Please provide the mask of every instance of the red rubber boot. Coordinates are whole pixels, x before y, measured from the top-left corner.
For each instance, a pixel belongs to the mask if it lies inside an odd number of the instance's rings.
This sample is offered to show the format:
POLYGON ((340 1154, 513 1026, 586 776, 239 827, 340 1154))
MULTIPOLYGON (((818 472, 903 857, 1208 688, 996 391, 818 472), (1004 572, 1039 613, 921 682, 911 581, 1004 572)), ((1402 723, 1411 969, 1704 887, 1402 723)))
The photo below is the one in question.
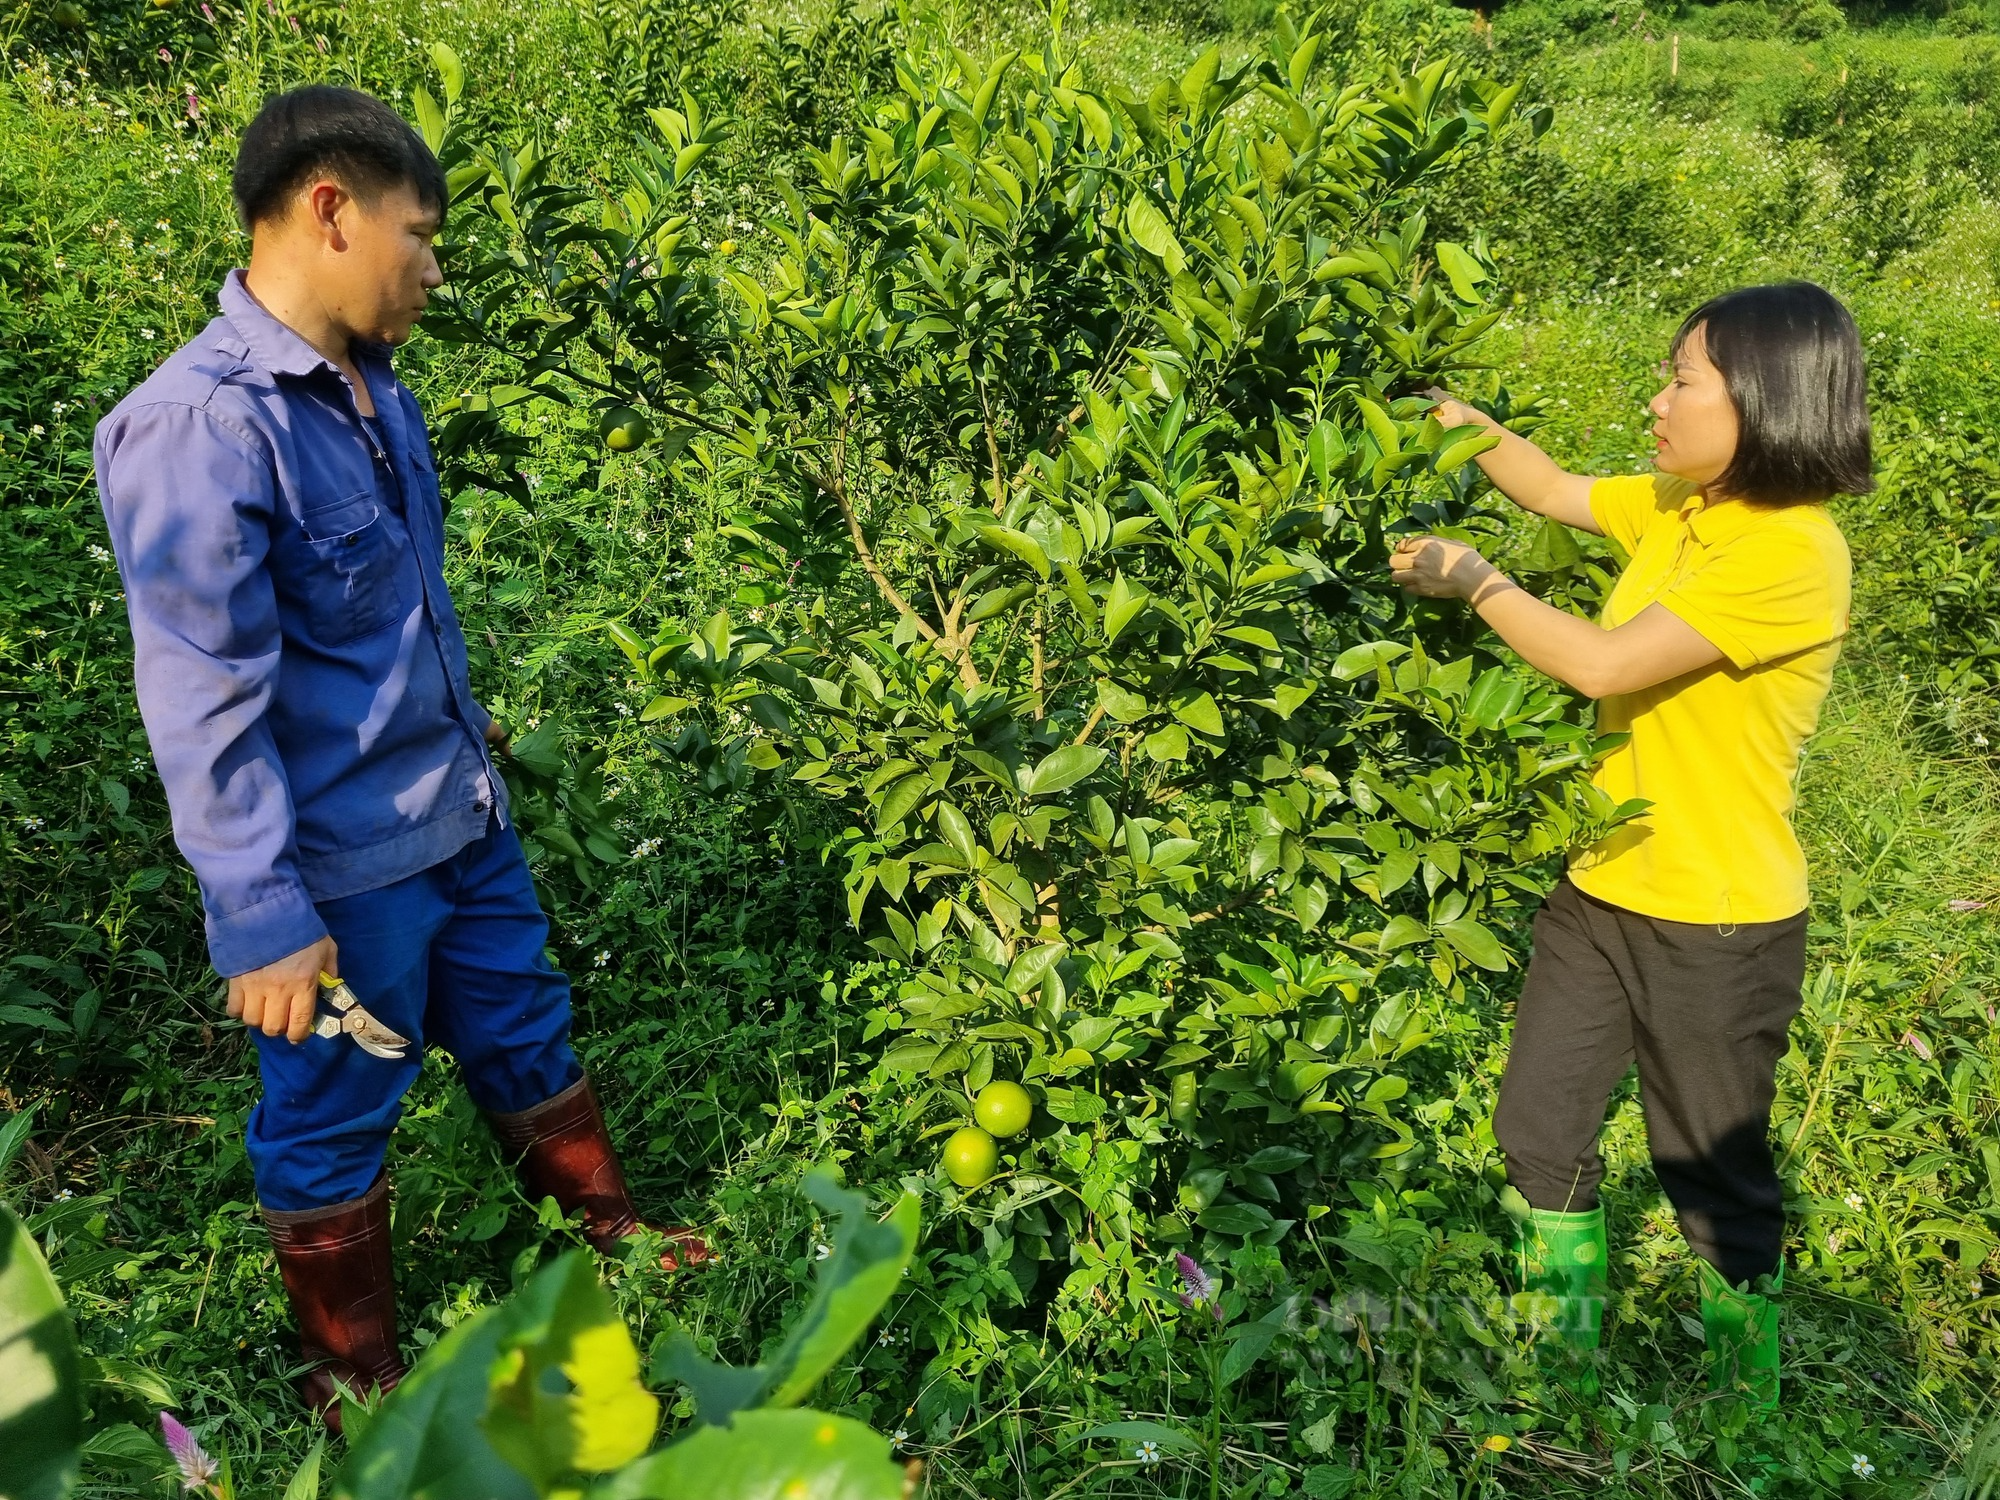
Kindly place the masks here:
POLYGON ((315 1365, 299 1380, 301 1397, 336 1435, 342 1427, 336 1378, 357 1396, 392 1390, 407 1372, 398 1352, 387 1178, 383 1174, 362 1198, 326 1207, 294 1212, 265 1211, 263 1215, 300 1333, 302 1356, 315 1365))
MULTIPOLYGON (((602 1253, 615 1255, 618 1244, 642 1227, 590 1082, 587 1076, 549 1100, 520 1113, 487 1115, 505 1155, 514 1161, 529 1199, 553 1198, 566 1215, 581 1212, 586 1238, 602 1253)), ((661 1255, 661 1266, 670 1271, 701 1265, 712 1257, 707 1243, 690 1227, 644 1224, 664 1236, 675 1246, 661 1255)))

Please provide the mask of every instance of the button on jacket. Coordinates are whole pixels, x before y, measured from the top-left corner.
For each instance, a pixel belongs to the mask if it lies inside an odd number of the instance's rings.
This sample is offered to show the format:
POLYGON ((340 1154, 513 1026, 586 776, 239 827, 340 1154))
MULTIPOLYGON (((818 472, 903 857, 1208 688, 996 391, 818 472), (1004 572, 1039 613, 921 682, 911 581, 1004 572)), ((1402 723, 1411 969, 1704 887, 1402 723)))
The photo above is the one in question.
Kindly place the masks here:
POLYGON ((353 346, 378 417, 364 424, 348 377, 254 301, 237 270, 220 289, 221 314, 103 419, 96 432, 96 473, 134 631, 138 699, 173 815, 175 838, 201 883, 211 958, 220 974, 242 974, 309 945, 326 933, 312 903, 383 887, 451 857, 504 815, 504 790, 483 744, 489 718, 470 693, 465 642, 443 578, 443 507, 424 420, 381 345, 353 346))

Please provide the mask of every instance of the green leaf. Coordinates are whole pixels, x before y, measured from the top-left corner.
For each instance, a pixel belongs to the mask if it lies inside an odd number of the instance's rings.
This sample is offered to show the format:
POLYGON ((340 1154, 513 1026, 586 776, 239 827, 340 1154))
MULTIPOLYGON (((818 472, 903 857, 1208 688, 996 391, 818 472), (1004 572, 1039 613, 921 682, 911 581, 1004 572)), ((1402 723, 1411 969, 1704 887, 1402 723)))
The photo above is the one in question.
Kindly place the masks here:
POLYGON ((1408 915, 1400 914, 1391 918, 1379 936, 1378 944, 1381 951, 1388 952, 1429 938, 1429 932, 1424 923, 1408 915))
POLYGON ((1487 669, 1474 684, 1467 697, 1463 712, 1467 722, 1484 729, 1493 730, 1519 710, 1525 699, 1524 687, 1498 666, 1487 669))
POLYGON ((1126 688, 1107 678, 1098 681, 1098 700, 1108 714, 1119 723, 1133 723, 1144 717, 1151 711, 1152 705, 1144 695, 1126 688))
POLYGON ((1167 221, 1151 200, 1142 194, 1135 194, 1128 204, 1125 216, 1126 229, 1136 243, 1162 261, 1170 275, 1178 275, 1186 266, 1186 254, 1167 221))
POLYGON ((1144 588, 1131 586, 1120 571, 1115 576, 1106 595, 1101 623, 1107 642, 1114 643, 1127 627, 1146 607, 1152 598, 1144 588))
POLYGON ((1009 966, 1004 983, 1009 992, 1023 996, 1039 988, 1049 973, 1068 951, 1068 943, 1058 942, 1032 944, 1015 958, 1009 966))
POLYGON ((1501 971, 1507 968, 1506 953, 1497 936, 1483 924, 1474 918, 1463 917, 1439 924, 1438 932, 1450 945, 1467 959, 1481 968, 1492 971, 1501 971))
POLYGON ((795 1406, 863 1333, 896 1289, 918 1239, 919 1201, 906 1193, 885 1221, 874 1221, 865 1196, 839 1188, 828 1175, 816 1172, 805 1179, 804 1191, 828 1216, 838 1216, 834 1255, 819 1263, 819 1282, 814 1299, 769 1364, 775 1384, 765 1404, 774 1407, 795 1406))
POLYGON ((1290 1171, 1310 1159, 1309 1153, 1294 1147, 1277 1145, 1264 1148, 1253 1154, 1242 1163, 1244 1169, 1274 1175, 1290 1171))
POLYGON ((888 1439, 856 1420, 807 1409, 742 1411, 728 1427, 704 1425, 686 1438, 637 1461, 590 1492, 590 1500, 838 1500, 903 1500, 904 1470, 891 1459, 888 1439))
POLYGON ((463 93, 465 78, 463 66, 458 54, 444 42, 432 42, 428 48, 428 53, 439 74, 445 92, 447 103, 456 103, 463 93))
POLYGON ((1286 1298, 1255 1322, 1240 1324, 1229 1330, 1230 1342, 1220 1368, 1220 1377, 1224 1384, 1233 1383, 1249 1371, 1267 1351, 1291 1314, 1293 1302, 1286 1298))
POLYGON ((1067 745, 1051 753, 1031 771, 1020 777, 1024 794, 1035 797, 1049 796, 1069 788, 1094 773, 1107 757, 1107 752, 1099 747, 1083 745, 1067 745))
POLYGON ((1331 488, 1334 469, 1347 458, 1347 448, 1338 426, 1329 419, 1321 419, 1314 426, 1307 438, 1307 452, 1315 477, 1322 489, 1331 488))
POLYGON ((649 701, 640 712, 639 717, 640 722, 654 722, 660 719, 683 711, 693 705, 693 700, 681 696, 660 695, 649 701))
POLYGON ((1272 1215, 1259 1205, 1243 1203, 1219 1203, 1210 1206, 1197 1216, 1197 1223, 1217 1233, 1240 1237, 1248 1237, 1268 1229, 1275 1222, 1272 1215))
MULTIPOLYGON (((1120 1421, 1100 1424, 1081 1433, 1077 1441, 1108 1441, 1132 1448, 1144 1443, 1152 1443, 1165 1453, 1195 1453, 1201 1450, 1201 1440, 1186 1430, 1151 1421, 1120 1421)), ((1120 1456, 1131 1457, 1129 1449, 1120 1456)))
POLYGON ((646 1451, 658 1422, 659 1401, 639 1383, 639 1359, 628 1330, 597 1275, 594 1256, 575 1250, 536 1274, 507 1306, 508 1323, 489 1374, 489 1403, 481 1423, 494 1450, 548 1491, 562 1476, 576 1472, 599 1473, 622 1467, 646 1451))
POLYGON ((10 1500, 61 1500, 76 1480, 83 1431, 80 1357, 69 1312, 34 1238, 6 1204, 0 1202, 0 1495, 10 1500))
POLYGON ((978 850, 976 837, 968 819, 956 805, 948 801, 938 803, 937 820, 939 831, 950 846, 961 858, 968 867, 974 863, 978 850))
POLYGON ((434 155, 443 149, 446 122, 442 111, 427 89, 419 85, 412 90, 411 98, 421 136, 434 155))
POLYGON ((1108 1107, 1106 1101, 1099 1095, 1086 1089, 1062 1087, 1051 1087, 1045 1090, 1044 1107, 1049 1116, 1065 1123, 1079 1125, 1091 1123, 1104 1115, 1108 1107))
POLYGON ((527 734, 513 738, 510 748, 513 760, 531 773, 546 778, 557 778, 569 763, 563 747, 560 729, 555 718, 547 718, 527 734))
POLYGON ((978 528, 979 534, 989 545, 1012 554, 1028 564, 1044 582, 1051 577, 1051 564, 1041 545, 1025 533, 1010 527, 994 525, 983 525, 978 528))
POLYGON ((1481 300, 1477 285, 1487 279, 1487 273, 1477 260, 1461 246, 1452 242, 1437 242, 1435 249, 1439 265, 1450 281, 1454 292, 1462 301, 1475 302, 1481 300))
POLYGON ((1478 433, 1455 441, 1439 450, 1432 459, 1432 469, 1439 474, 1448 474, 1479 454, 1497 448, 1502 440, 1498 434, 1478 433))
POLYGON ((385 1400, 358 1438, 348 1428, 350 1447, 333 1481, 333 1500, 536 1500, 537 1488, 493 1449, 481 1424, 488 1402, 488 1377, 503 1338, 511 1331, 510 1303, 482 1310, 445 1334, 385 1400))
POLYGON ((1369 398, 1356 396, 1356 403, 1368 431, 1375 441, 1380 452, 1385 456, 1397 453, 1400 448, 1399 431, 1395 422, 1384 408, 1369 398))
POLYGON ((282 1500, 318 1500, 322 1459, 325 1447, 325 1437, 317 1438, 286 1486, 282 1500))
POLYGON ((1409 1082, 1399 1075, 1385 1075, 1376 1079, 1364 1093, 1363 1102, 1371 1105, 1387 1103, 1403 1097, 1409 1092, 1409 1082))
POLYGON ((1217 704, 1210 694, 1203 692, 1176 702, 1173 711, 1175 718, 1199 732, 1212 738, 1224 737, 1224 724, 1217 704))
POLYGON ((1181 98, 1190 113, 1200 117, 1204 98, 1209 88, 1215 84, 1220 70, 1221 57, 1219 48, 1213 46, 1201 55, 1180 81, 1181 98))
POLYGON ((179 1405, 174 1389, 163 1374, 135 1362, 108 1356, 84 1359, 83 1371, 86 1384, 92 1387, 104 1387, 139 1400, 157 1409, 171 1409, 179 1405))
POLYGON ((27 1140, 33 1128, 35 1110, 32 1106, 9 1116, 5 1125, 0 1127, 0 1181, 4 1181, 12 1162, 27 1140))
POLYGON ((1524 571, 1540 573, 1559 572, 1576 566, 1581 560, 1581 551, 1571 530, 1551 518, 1544 518, 1535 534, 1523 564, 1524 571))
POLYGON ((884 795, 875 820, 876 831, 881 832, 903 821, 931 789, 932 783, 927 773, 910 773, 894 783, 884 795))
POLYGON ((937 1058, 942 1048, 941 1044, 921 1036, 909 1036, 901 1039, 887 1049, 881 1059, 883 1066, 894 1072, 919 1072, 927 1070, 937 1058))
POLYGON ((1408 654, 1409 648, 1397 642, 1377 641, 1354 646, 1342 652, 1332 667, 1332 675, 1339 680, 1351 680, 1375 672, 1377 668, 1408 654))

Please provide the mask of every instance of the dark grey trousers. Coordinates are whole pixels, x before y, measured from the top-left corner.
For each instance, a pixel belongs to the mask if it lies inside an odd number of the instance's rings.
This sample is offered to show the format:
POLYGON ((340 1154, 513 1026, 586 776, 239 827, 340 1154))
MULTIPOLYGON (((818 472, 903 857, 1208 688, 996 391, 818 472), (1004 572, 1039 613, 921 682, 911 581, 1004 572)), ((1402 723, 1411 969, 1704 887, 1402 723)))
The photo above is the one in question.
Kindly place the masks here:
POLYGON ((1595 1206, 1605 1166, 1596 1145, 1611 1092, 1636 1060, 1652 1162, 1690 1246, 1736 1284, 1776 1269, 1784 1228, 1782 1192, 1769 1141, 1769 1117, 1789 1025, 1801 1006, 1807 917, 1723 928, 1655 919, 1597 901, 1564 879, 1535 918, 1533 954, 1523 989, 1494 1125, 1510 1181, 1534 1208, 1583 1212, 1595 1206))

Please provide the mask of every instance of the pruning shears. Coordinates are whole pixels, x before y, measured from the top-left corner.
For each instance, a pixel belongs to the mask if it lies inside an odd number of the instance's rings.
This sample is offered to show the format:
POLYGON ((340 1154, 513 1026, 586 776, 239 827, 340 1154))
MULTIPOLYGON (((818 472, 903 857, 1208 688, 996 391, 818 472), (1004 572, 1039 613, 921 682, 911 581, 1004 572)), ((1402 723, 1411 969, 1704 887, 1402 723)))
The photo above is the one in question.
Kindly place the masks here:
POLYGON ((333 1039, 345 1033, 365 1052, 375 1057, 394 1060, 404 1057, 410 1041, 372 1016, 344 980, 322 971, 319 975, 320 1004, 323 1008, 313 1028, 313 1034, 326 1039, 333 1039))

